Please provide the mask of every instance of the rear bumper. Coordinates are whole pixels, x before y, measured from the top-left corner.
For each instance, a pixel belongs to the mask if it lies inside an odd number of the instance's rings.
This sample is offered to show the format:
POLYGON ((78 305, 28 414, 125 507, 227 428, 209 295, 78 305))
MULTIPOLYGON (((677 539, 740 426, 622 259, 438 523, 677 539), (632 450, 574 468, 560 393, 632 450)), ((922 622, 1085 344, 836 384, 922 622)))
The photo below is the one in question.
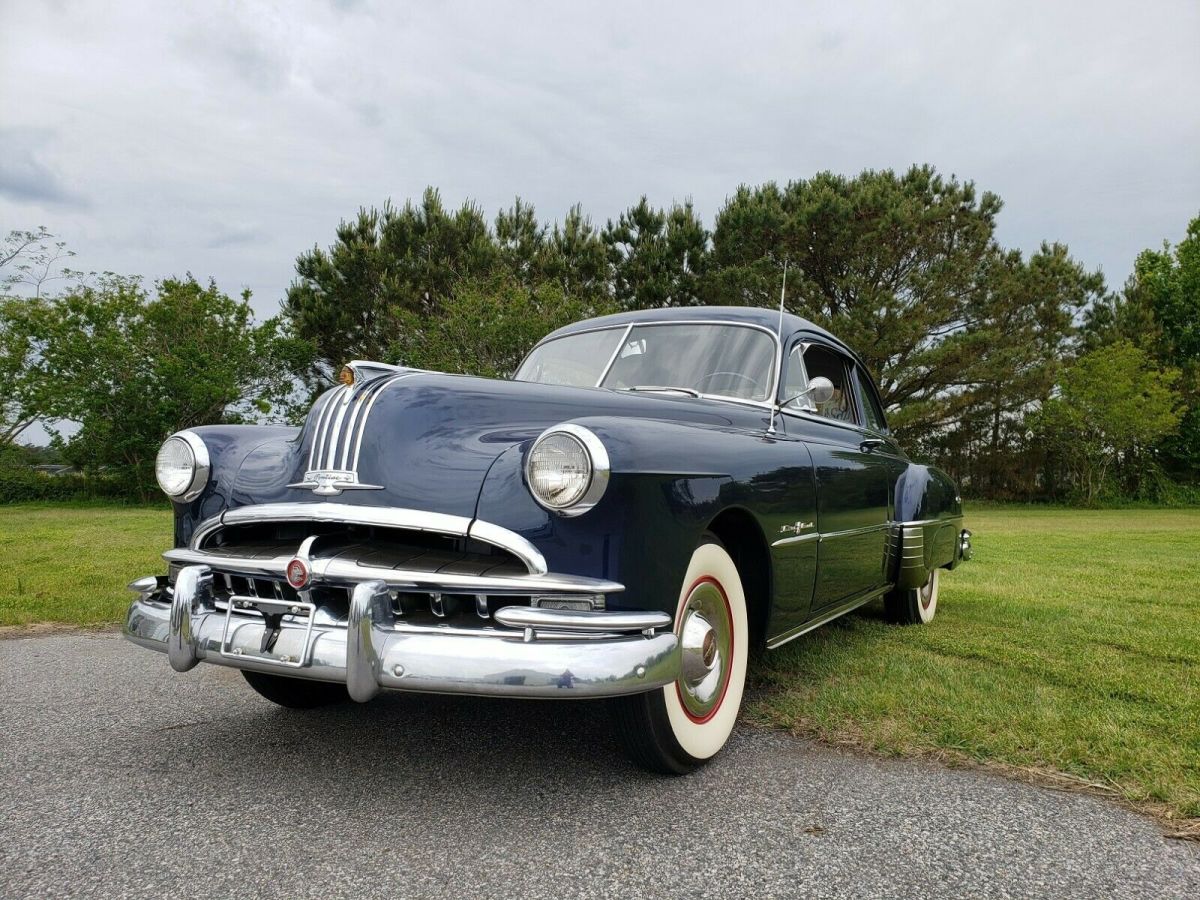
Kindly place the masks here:
POLYGON ((393 614, 388 582, 378 579, 357 583, 352 590, 349 614, 344 622, 323 621, 317 609, 305 616, 290 615, 285 602, 261 601, 259 607, 283 614, 274 637, 265 618, 253 609, 218 609, 212 594, 212 573, 207 565, 188 565, 179 572, 173 590, 144 579, 134 585, 139 594, 130 607, 124 629, 126 637, 138 645, 166 653, 174 670, 186 671, 202 661, 247 670, 346 684, 351 698, 365 702, 382 689, 518 697, 578 698, 615 696, 647 691, 673 682, 679 674, 679 645, 667 613, 593 612, 508 607, 495 614, 504 627, 476 630, 407 625, 393 614))

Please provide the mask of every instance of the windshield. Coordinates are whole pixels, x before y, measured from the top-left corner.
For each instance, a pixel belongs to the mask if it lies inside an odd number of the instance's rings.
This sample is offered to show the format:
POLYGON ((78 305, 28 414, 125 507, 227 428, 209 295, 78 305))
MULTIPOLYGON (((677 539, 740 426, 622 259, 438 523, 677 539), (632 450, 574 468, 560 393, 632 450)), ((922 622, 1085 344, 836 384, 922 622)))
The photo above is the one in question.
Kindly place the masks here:
POLYGON ((605 387, 616 390, 652 390, 675 389, 685 393, 722 396, 746 400, 767 401, 772 390, 776 343, 768 333, 754 328, 731 324, 670 323, 641 325, 611 328, 562 337, 542 344, 529 355, 516 374, 515 380, 588 387, 605 387))

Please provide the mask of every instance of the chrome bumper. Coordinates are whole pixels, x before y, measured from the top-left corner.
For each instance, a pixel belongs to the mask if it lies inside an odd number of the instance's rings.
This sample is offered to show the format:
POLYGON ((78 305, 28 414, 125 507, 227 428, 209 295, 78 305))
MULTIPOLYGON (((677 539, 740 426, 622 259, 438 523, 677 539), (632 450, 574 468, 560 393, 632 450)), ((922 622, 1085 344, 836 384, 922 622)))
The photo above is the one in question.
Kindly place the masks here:
MULTIPOLYGON (((352 699, 365 702, 382 689, 500 696, 570 698, 615 696, 646 691, 674 682, 680 667, 678 639, 670 630, 671 616, 660 612, 585 612, 508 606, 495 614, 504 629, 477 630, 408 625, 393 613, 387 582, 377 578, 354 585, 346 623, 323 623, 314 609, 305 617, 284 615, 270 653, 263 652, 269 627, 262 616, 217 608, 212 593, 212 571, 207 565, 189 565, 180 570, 172 593, 145 578, 130 586, 139 594, 130 607, 124 630, 126 637, 139 645, 166 653, 173 669, 186 672, 201 661, 256 671, 345 684, 352 699)), ((287 614, 288 603, 263 599, 254 603, 287 614)))

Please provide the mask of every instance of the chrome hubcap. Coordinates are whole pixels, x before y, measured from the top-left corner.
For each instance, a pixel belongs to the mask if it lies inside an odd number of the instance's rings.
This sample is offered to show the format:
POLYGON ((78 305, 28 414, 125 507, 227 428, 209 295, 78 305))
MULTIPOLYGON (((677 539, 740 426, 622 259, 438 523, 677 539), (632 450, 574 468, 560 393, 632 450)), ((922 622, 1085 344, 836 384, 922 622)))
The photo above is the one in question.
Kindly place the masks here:
POLYGON ((932 602, 935 582, 935 575, 931 573, 926 583, 920 588, 919 595, 921 605, 923 609, 928 609, 932 602))
POLYGON ((704 718, 717 708, 724 693, 732 652, 732 627, 727 604, 718 587, 712 582, 703 582, 695 587, 686 602, 680 634, 682 671, 678 682, 680 698, 687 712, 694 718, 704 718))

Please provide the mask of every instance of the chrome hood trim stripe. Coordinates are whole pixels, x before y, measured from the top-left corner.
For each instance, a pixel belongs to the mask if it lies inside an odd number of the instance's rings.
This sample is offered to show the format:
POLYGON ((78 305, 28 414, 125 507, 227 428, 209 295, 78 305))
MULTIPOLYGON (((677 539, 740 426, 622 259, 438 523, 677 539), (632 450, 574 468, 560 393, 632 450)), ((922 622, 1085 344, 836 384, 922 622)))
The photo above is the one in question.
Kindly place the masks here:
POLYGON ((309 448, 307 471, 331 470, 356 472, 366 425, 375 402, 398 380, 418 373, 414 370, 407 370, 390 375, 378 377, 355 386, 340 386, 331 390, 317 401, 315 423, 309 448))

